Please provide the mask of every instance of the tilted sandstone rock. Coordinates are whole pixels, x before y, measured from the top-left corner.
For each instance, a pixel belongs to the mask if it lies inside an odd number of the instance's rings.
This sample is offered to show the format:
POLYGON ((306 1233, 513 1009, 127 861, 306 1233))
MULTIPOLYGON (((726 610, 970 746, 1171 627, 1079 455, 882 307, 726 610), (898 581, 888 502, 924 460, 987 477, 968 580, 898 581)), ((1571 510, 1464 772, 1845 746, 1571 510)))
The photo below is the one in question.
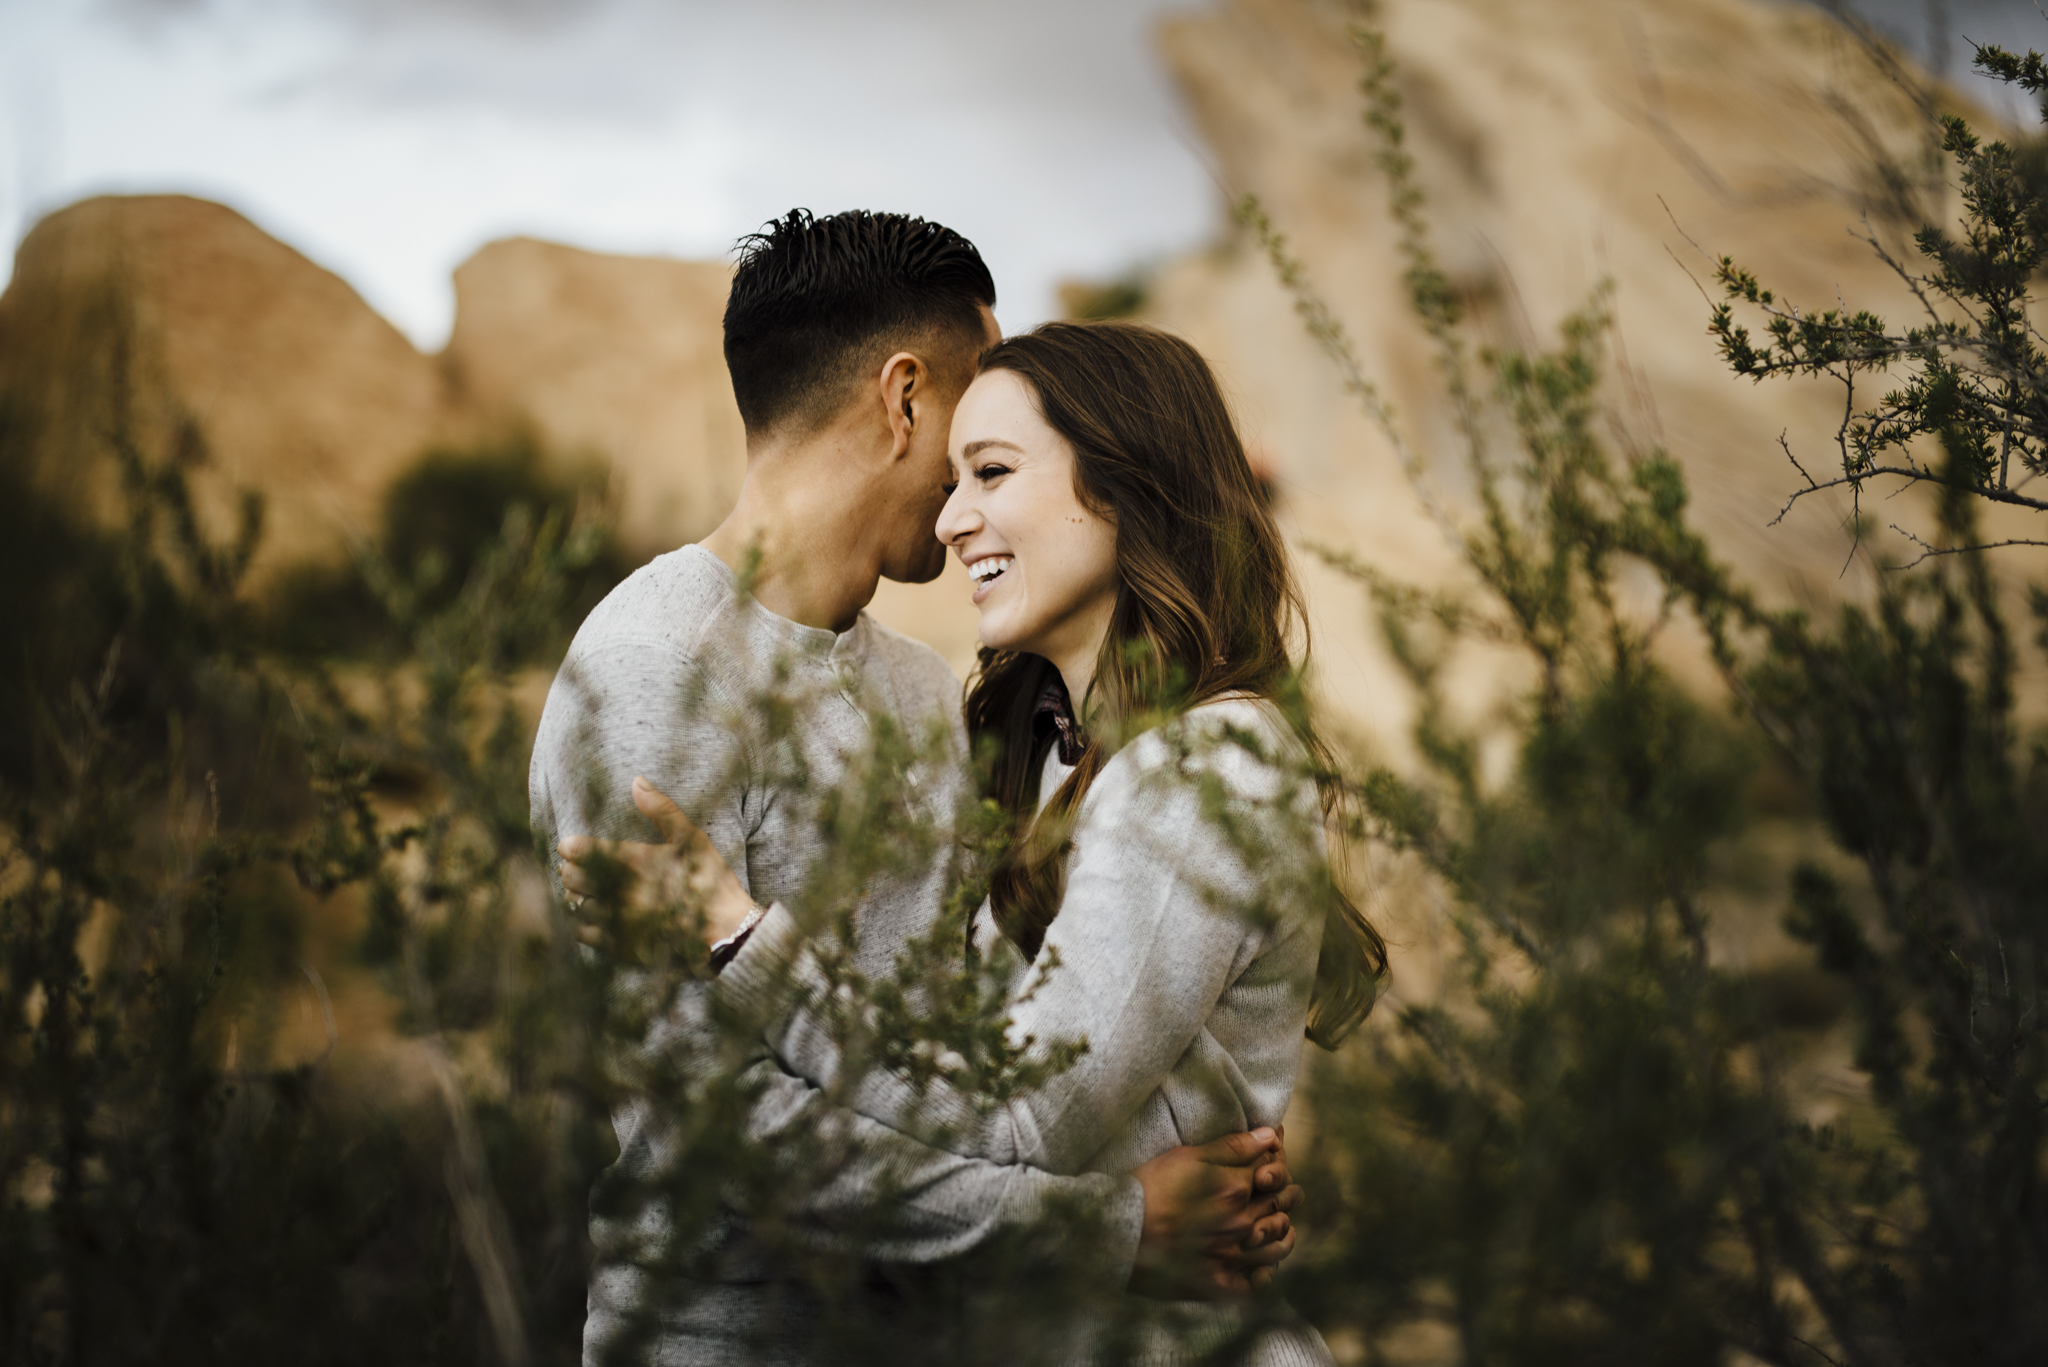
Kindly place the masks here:
POLYGON ((29 463, 27 477, 43 490, 107 516, 115 510, 116 469, 108 451, 127 409, 127 429, 150 459, 187 461, 197 504, 215 535, 231 535, 240 489, 254 489, 266 499, 266 531, 256 565, 259 576, 285 562, 340 556, 350 536, 373 532, 382 491, 437 433, 444 409, 441 381, 433 365, 343 282, 224 206, 185 196, 96 197, 49 215, 28 234, 18 250, 14 276, 0 302, 0 394, 33 439, 9 441, 6 450, 29 463))
MULTIPOLYGON (((1912 320, 1910 296, 1856 232, 1864 218, 1893 245, 1927 213, 1954 215, 1931 188, 1908 213, 1890 215, 1889 174, 1920 175, 1928 122, 1847 33, 1810 9, 1744 0, 1395 0, 1364 6, 1327 0, 1229 0, 1162 26, 1160 44, 1232 194, 1256 193, 1353 337, 1443 501, 1457 510, 1470 491, 1431 347, 1407 308, 1376 136, 1362 121, 1363 56, 1346 29, 1361 20, 1384 31, 1441 262, 1457 285, 1482 342, 1554 346, 1557 323, 1611 280, 1617 368, 1609 393, 1629 446, 1668 448, 1688 472, 1694 520, 1720 554, 1772 599, 1822 601, 1869 592, 1872 570, 1849 559, 1846 496, 1816 495, 1770 526, 1798 479, 1777 442, 1782 431, 1816 475, 1831 467, 1842 396, 1828 381, 1751 385, 1728 374, 1705 331, 1713 258, 1727 252, 1801 304, 1872 306, 1900 326, 1912 320)), ((1384 435, 1365 419, 1303 327, 1254 240, 1236 231, 1213 249, 1170 264, 1153 285, 1145 316, 1196 341, 1234 390, 1245 426, 1279 476, 1284 520, 1298 537, 1352 549, 1393 576, 1435 586, 1465 581, 1456 553, 1425 511, 1384 435)), ((1309 563, 1326 690, 1363 733, 1401 753, 1409 698, 1370 630, 1357 589, 1309 563)), ((1917 495, 1884 503, 1888 488, 1865 500, 1881 553, 1906 551, 1890 521, 1932 533, 1932 512, 1917 495)), ((1460 676, 1475 709, 1498 697, 1500 676, 1482 668, 1460 676)), ((2017 552, 2012 572, 2039 573, 2039 553, 2017 552)), ((1674 661, 1703 678, 1698 652, 1678 648, 1674 661)))

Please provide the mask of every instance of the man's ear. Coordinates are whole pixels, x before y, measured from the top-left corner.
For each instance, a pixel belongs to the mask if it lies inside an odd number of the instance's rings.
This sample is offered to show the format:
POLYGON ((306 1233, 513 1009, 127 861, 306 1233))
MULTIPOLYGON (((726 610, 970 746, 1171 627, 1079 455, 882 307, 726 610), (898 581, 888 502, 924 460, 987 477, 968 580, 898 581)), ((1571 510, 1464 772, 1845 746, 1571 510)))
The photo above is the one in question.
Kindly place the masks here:
POLYGON ((930 384, 930 369, 923 360, 911 353, 900 352, 890 356, 881 369, 879 378, 880 396, 892 439, 891 460, 901 459, 908 453, 916 425, 918 409, 924 404, 930 384))

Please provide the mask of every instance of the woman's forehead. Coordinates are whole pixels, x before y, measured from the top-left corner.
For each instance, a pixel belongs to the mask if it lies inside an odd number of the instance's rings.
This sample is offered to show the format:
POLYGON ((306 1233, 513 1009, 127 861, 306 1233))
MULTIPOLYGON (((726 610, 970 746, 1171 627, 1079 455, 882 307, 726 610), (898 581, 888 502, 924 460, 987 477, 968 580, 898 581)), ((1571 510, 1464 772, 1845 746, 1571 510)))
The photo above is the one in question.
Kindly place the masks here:
POLYGON ((977 377, 956 408, 949 443, 950 450, 963 460, 971 455, 969 448, 987 441, 1003 441, 1024 452, 1040 446, 1050 431, 1025 380, 1009 371, 988 371, 977 377))

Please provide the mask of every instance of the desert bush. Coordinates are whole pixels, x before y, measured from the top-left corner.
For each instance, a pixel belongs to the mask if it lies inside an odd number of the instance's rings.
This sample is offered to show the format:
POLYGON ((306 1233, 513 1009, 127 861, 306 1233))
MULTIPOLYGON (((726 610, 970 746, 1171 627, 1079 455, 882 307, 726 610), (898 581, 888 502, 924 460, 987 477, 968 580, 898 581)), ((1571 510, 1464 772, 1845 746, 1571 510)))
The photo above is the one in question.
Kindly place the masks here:
MULTIPOLYGON (((511 666, 562 631, 564 607, 603 545, 589 529, 514 508, 453 593, 437 601, 394 573, 376 581, 392 664, 379 673, 341 671, 282 642, 243 578, 261 532, 261 505, 245 500, 239 535, 217 544, 193 513, 185 482, 197 426, 171 423, 178 449, 151 449, 131 414, 135 334, 118 302, 96 301, 104 345, 92 349, 122 517, 103 530, 28 489, 8 507, 36 564, 11 643, 9 761, 1 783, 0 1180, 0 1333, 14 1362, 214 1361, 281 1354, 316 1361, 567 1358, 582 1316, 584 1200, 605 1136, 580 1088, 592 974, 519 887, 532 858, 523 804, 525 718, 513 704, 511 666), (381 974, 400 1006, 402 1077, 338 1074, 329 974, 381 974), (301 1064, 280 1043, 287 1011, 302 1004, 324 1021, 327 1049, 301 1064), (308 927, 360 914, 368 926, 349 955, 315 964, 308 927)), ((61 441, 52 431, 17 422, 0 441, 61 441)), ((44 454, 10 448, 0 466, 32 470, 44 454)))
POLYGON ((594 540, 582 549, 563 602, 544 630, 515 646, 522 659, 538 663, 559 657, 574 627, 632 568, 625 553, 608 531, 603 483, 595 468, 578 469, 549 454, 533 430, 517 426, 493 438, 427 450, 384 491, 377 537, 357 548, 354 564, 291 566, 260 598, 265 637, 275 649, 310 658, 373 657, 404 641, 391 612, 418 614, 446 610, 478 567, 499 544, 507 516, 518 508, 529 521, 553 517, 585 526, 594 540))
MULTIPOLYGON (((1363 773, 1360 836, 1428 871, 1456 932, 1455 972, 1438 1000, 1408 1002, 1368 1056, 1319 1068, 1309 1095, 1318 1124, 1317 1171, 1336 1221, 1295 1281, 1309 1312, 1373 1360, 1420 1350, 1464 1362, 2033 1362, 2048 1344, 2036 1295, 2044 1273, 2041 904, 2048 753, 2014 715, 2018 640, 1972 516, 1973 499, 2016 504, 2035 456, 2029 406, 2039 364, 2026 317, 2039 195, 2023 164, 1949 119, 1945 136, 1964 174, 1962 242, 1930 226, 1916 240, 1935 272, 1910 279, 1963 314, 1892 339, 1869 314, 1798 314, 1729 261, 1721 269, 1729 295, 1774 310, 1772 348, 1755 348, 1723 306, 1713 324, 1736 374, 1856 373, 1909 362, 1908 385, 1844 430, 1842 482, 1888 473, 1942 487, 1929 564, 1884 576, 1875 608, 1844 607, 1829 621, 1762 606, 1686 526, 1683 473, 1656 449, 1613 449, 1598 418, 1603 316, 1598 300, 1566 323, 1555 352, 1474 349, 1433 255, 1383 44, 1363 31, 1365 119, 1379 137, 1412 305, 1434 342, 1479 509, 1467 520, 1429 499, 1472 571, 1470 593, 1422 594, 1338 549, 1322 552, 1370 591, 1385 641, 1417 692, 1419 774, 1363 773), (1717 957, 1706 908, 1745 832, 1770 809, 1805 820, 1810 855, 1779 890, 1786 928, 1811 956, 1765 971, 1717 957), (1476 639, 1523 655, 1535 684, 1514 710, 1512 774, 1488 784, 1478 735, 1450 722, 1443 686, 1459 645, 1476 639), (1866 1091, 1827 1125, 1807 1124, 1799 1061, 1837 1019, 1866 1091), (1657 663, 1656 639, 1683 613, 1708 644, 1735 710, 1687 697, 1657 663), (1655 577, 1656 605, 1631 614, 1623 579, 1632 569, 1655 577)), ((1331 311, 1256 202, 1242 209, 1344 382, 1396 443, 1426 495, 1430 453, 1411 451, 1331 311)), ((2028 82, 2040 63, 1982 50, 1983 69, 2028 82)))

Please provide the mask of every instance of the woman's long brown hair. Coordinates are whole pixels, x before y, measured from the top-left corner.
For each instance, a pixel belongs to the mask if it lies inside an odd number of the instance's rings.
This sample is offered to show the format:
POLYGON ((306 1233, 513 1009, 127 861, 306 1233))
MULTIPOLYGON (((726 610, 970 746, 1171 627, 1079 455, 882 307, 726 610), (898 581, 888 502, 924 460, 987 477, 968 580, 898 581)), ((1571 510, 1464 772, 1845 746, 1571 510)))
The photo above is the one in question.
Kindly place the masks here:
MULTIPOLYGON (((1072 700, 1076 716, 1087 717, 1092 735, 1073 772, 1034 817, 1040 772, 1053 740, 1034 726, 1036 703, 1058 671, 1042 657, 983 648, 966 699, 966 720, 978 752, 993 750, 990 793, 1012 818, 1014 837, 991 875, 991 902, 997 925, 1034 957, 1061 903, 1068 831, 1084 797, 1106 761, 1106 738, 1131 737, 1167 716, 1232 693, 1277 703, 1311 758, 1326 814, 1341 798, 1330 755, 1309 717, 1288 643, 1297 637, 1306 660, 1307 620, 1284 546, 1213 373, 1195 347, 1158 329, 1125 322, 1049 323, 989 350, 979 368, 1014 372, 1031 387, 1043 416, 1074 450, 1077 497, 1115 525, 1119 591, 1088 698, 1072 700)), ((1334 1048, 1369 1012, 1387 961, 1382 938, 1333 880, 1306 1034, 1321 1046, 1334 1048)))

